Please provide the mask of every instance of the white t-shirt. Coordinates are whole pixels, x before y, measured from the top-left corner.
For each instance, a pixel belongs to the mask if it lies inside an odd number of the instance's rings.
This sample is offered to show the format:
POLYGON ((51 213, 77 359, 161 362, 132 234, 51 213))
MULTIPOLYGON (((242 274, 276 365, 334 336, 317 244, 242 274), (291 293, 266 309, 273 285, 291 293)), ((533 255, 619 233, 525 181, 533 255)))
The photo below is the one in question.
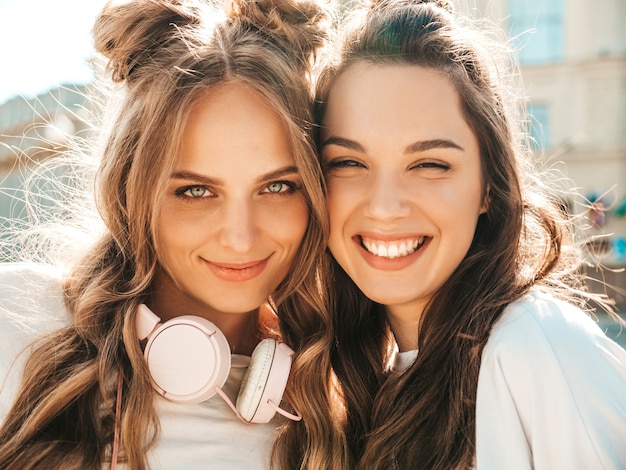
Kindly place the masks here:
MULTIPOLYGON (((268 424, 245 424, 238 419, 220 396, 216 395, 204 402, 197 404, 180 404, 171 402, 159 396, 156 403, 161 425, 161 433, 158 443, 148 455, 150 468, 155 470, 164 469, 262 469, 269 468, 269 461, 274 432, 284 419, 279 414, 268 424)), ((69 317, 63 302, 60 273, 50 268, 25 264, 14 264, 0 263, 0 422, 2 422, 15 397, 29 343, 40 334, 68 323, 69 317)), ((234 404, 249 361, 249 357, 233 355, 231 372, 223 389, 234 404)), ((125 465, 118 465, 117 469, 124 469, 125 465)))
MULTIPOLYGON (((494 326, 483 352, 478 382, 476 412, 476 470, 567 470, 626 469, 626 351, 606 336, 592 319, 578 308, 541 293, 534 291, 508 306, 494 326)), ((415 359, 417 351, 398 353, 396 368, 406 369, 415 359)))

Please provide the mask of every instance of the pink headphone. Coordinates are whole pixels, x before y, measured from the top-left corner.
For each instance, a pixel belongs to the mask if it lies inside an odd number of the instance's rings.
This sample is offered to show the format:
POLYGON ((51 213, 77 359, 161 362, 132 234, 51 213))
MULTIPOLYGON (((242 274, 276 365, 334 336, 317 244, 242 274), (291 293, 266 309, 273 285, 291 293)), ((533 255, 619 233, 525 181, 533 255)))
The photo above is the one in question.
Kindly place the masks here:
POLYGON ((137 333, 140 340, 147 340, 144 352, 154 389, 166 399, 180 403, 198 403, 208 399, 217 393, 221 396, 240 419, 247 423, 268 423, 277 412, 296 422, 303 417, 296 411, 295 415, 279 408, 287 382, 294 352, 286 344, 270 339, 263 339, 254 350, 234 405, 221 389, 229 374, 231 366, 231 352, 226 337, 212 322, 200 317, 188 315, 173 318, 163 323, 146 305, 140 304, 136 318, 137 333))

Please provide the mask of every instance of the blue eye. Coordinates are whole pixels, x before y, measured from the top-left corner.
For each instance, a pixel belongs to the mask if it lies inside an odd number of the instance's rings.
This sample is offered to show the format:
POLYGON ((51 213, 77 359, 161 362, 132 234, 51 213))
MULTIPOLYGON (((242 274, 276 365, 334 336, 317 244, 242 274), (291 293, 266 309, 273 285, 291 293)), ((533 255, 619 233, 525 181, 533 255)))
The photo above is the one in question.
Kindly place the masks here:
POLYGON ((285 183, 279 182, 274 182, 276 183, 272 183, 269 185, 267 187, 268 192, 274 193, 278 193, 282 191, 284 186, 287 186, 283 184, 285 183))
POLYGON ((203 197, 207 191, 206 188, 200 187, 192 187, 185 192, 185 194, 189 193, 190 196, 195 198, 198 197, 203 197))
POLYGON ((207 187, 203 186, 186 186, 176 190, 176 196, 184 199, 195 200, 210 197, 214 195, 207 187))
POLYGON ((279 194, 290 194, 294 192, 298 187, 294 182, 290 181, 275 181, 268 184, 262 192, 264 193, 279 194))

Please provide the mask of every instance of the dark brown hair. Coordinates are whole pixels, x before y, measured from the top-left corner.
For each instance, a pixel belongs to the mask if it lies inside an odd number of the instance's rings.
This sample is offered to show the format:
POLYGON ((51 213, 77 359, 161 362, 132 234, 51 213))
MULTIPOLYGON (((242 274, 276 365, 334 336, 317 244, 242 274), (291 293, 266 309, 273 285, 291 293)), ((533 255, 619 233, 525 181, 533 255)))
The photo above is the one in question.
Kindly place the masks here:
POLYGON ((401 375, 384 372, 395 343, 386 322, 384 306, 367 299, 334 260, 334 276, 329 283, 337 342, 331 354, 346 409, 345 427, 352 467, 381 469, 398 468, 441 469, 471 468, 474 455, 476 393, 481 354, 493 325, 505 307, 535 286, 548 290, 554 295, 583 306, 587 296, 577 272, 581 257, 572 242, 571 224, 555 196, 536 179, 530 165, 531 154, 521 137, 520 109, 505 78, 515 71, 514 62, 502 38, 488 34, 454 11, 448 1, 381 0, 351 14, 342 35, 337 57, 323 72, 318 83, 316 119, 323 124, 325 103, 335 78, 352 64, 413 65, 436 70, 447 76, 459 94, 463 116, 479 142, 482 175, 489 202, 488 212, 480 216, 471 247, 461 263, 428 304, 419 328, 419 356, 407 372, 401 375), (498 50, 504 52, 499 62, 498 50))

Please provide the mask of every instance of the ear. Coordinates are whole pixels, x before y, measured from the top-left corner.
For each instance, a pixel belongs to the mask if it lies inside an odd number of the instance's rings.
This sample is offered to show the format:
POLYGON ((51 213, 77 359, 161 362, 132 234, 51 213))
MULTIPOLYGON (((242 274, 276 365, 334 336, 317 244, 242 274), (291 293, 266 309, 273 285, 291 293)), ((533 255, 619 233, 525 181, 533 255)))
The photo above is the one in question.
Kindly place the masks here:
POLYGON ((483 214, 487 212, 489 208, 491 202, 490 191, 490 187, 488 184, 487 186, 484 193, 483 200, 480 210, 480 214, 483 214))

